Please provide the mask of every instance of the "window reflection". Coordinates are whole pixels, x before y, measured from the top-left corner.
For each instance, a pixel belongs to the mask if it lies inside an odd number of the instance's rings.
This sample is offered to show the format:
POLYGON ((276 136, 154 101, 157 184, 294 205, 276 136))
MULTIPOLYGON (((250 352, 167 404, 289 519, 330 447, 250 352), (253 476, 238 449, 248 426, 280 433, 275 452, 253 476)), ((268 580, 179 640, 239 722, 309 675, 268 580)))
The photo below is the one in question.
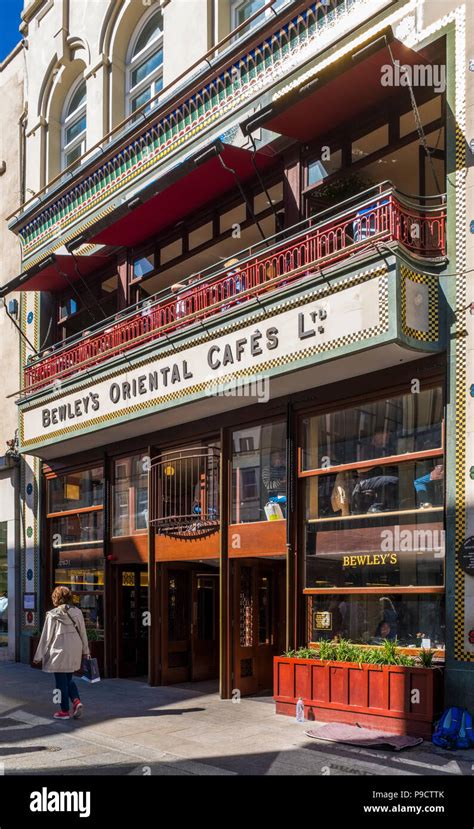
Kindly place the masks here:
POLYGON ((286 447, 286 424, 283 420, 274 423, 250 427, 244 430, 233 431, 232 523, 244 523, 257 521, 278 520, 286 517, 287 492, 286 447))

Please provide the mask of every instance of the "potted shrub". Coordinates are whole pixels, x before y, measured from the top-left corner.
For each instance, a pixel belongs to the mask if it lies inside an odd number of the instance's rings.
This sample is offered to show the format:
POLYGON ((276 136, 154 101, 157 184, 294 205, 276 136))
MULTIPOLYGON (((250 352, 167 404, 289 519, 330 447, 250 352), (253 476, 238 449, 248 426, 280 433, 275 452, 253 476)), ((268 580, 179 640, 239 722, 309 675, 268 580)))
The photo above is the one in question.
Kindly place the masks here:
POLYGON ((385 640, 381 647, 362 647, 343 639, 339 642, 319 642, 319 649, 302 648, 274 658, 274 695, 277 713, 295 715, 297 701, 301 697, 305 706, 305 717, 309 719, 357 724, 399 734, 409 734, 426 738, 431 738, 433 722, 442 711, 443 701, 443 668, 435 664, 433 651, 423 651, 416 657, 406 655, 394 642, 385 640))

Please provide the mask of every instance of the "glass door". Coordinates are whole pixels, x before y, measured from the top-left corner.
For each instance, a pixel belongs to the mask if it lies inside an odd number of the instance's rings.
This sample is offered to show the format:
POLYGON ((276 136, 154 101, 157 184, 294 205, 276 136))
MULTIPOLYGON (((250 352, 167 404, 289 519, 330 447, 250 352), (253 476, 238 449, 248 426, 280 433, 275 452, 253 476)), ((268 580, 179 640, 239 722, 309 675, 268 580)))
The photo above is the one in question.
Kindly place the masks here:
POLYGON ((206 680, 218 678, 219 668, 219 621, 218 617, 219 583, 218 574, 193 572, 192 577, 192 620, 191 633, 192 655, 192 680, 206 680))
POLYGON ((148 600, 148 573, 145 566, 126 566, 120 569, 118 581, 119 594, 118 598, 120 639, 118 644, 119 648, 118 653, 119 676, 141 676, 148 673, 148 634, 149 626, 147 622, 148 600))

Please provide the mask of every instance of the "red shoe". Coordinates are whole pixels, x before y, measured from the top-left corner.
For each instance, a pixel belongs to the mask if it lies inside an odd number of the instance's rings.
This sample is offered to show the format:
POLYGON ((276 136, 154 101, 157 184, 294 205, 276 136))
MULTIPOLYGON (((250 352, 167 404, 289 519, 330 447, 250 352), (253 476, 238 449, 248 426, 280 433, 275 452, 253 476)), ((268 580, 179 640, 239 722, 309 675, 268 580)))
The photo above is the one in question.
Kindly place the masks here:
POLYGON ((73 712, 72 714, 73 718, 77 719, 81 717, 82 716, 82 712, 83 706, 80 700, 81 699, 77 699, 73 701, 73 712))
POLYGON ((54 719, 68 719, 71 717, 70 716, 69 712, 64 712, 60 710, 56 712, 53 716, 54 719))

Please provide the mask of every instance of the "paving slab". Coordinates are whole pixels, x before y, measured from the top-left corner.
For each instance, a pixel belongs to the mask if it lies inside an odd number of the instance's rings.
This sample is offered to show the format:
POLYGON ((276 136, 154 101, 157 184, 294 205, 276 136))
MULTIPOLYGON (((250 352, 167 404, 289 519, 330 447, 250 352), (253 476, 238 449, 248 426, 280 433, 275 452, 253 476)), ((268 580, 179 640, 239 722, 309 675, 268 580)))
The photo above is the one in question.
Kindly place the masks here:
POLYGON ((292 717, 276 716, 271 697, 244 698, 238 703, 219 700, 215 683, 190 683, 154 689, 139 680, 104 680, 96 685, 78 684, 85 709, 83 719, 60 722, 51 719, 55 707, 51 704, 53 683, 51 676, 21 664, 2 662, 0 666, 0 758, 5 774, 49 774, 76 775, 93 774, 179 776, 212 775, 292 776, 347 775, 373 776, 472 775, 474 770, 474 751, 446 752, 426 742, 400 754, 388 750, 332 744, 307 737, 305 729, 318 727, 318 723, 299 724, 292 717))

